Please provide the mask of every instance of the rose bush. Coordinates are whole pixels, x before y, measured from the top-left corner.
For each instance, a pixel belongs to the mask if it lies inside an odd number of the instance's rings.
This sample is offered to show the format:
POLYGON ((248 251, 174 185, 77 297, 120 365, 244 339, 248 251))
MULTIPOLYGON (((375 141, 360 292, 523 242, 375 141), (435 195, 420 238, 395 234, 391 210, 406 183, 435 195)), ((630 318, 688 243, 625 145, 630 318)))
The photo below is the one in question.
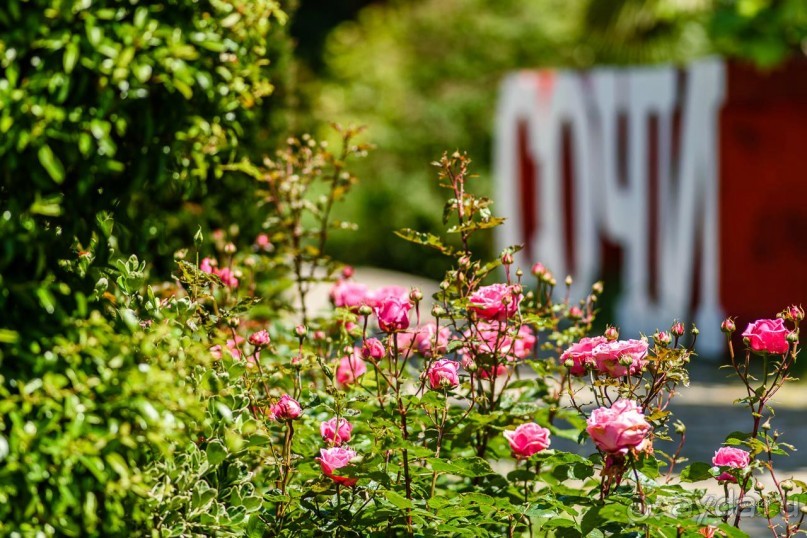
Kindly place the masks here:
MULTIPOLYGON (((337 153, 310 139, 290 139, 287 147, 259 164, 245 161, 231 167, 256 181, 263 198, 257 201, 269 214, 260 248, 237 250, 224 230, 176 255, 175 281, 149 284, 138 259, 121 262, 112 299, 98 295, 123 329, 137 336, 137 348, 111 344, 74 350, 74 342, 62 341, 58 350, 76 364, 91 361, 99 375, 69 378, 49 376, 12 394, 3 384, 5 408, 39 412, 36 404, 60 386, 95 383, 96 377, 155 378, 152 407, 129 388, 102 393, 118 406, 102 436, 101 456, 81 478, 103 473, 117 485, 111 492, 135 508, 136 532, 157 535, 305 536, 703 536, 742 536, 742 515, 699 502, 702 493, 688 483, 717 479, 741 500, 752 493, 761 470, 777 478, 774 460, 790 450, 770 429, 770 399, 786 381, 798 353, 798 328, 804 312, 791 307, 770 323, 757 322, 741 358, 734 355, 734 326, 724 323, 734 371, 748 390, 749 432, 731 432, 711 463, 684 464, 680 455, 687 428, 674 420, 668 404, 686 386, 697 334, 677 322, 653 335, 622 339, 615 327, 591 334, 602 285, 597 283, 579 300, 569 298, 546 267, 537 267, 531 277, 512 265, 514 245, 492 261, 475 258, 472 237, 498 225, 488 200, 471 194, 467 159, 463 154, 444 155, 438 164, 440 184, 451 192, 445 212, 449 229, 445 237, 402 229, 400 237, 445 254, 452 266, 432 297, 396 285, 372 291, 323 254, 331 226, 330 209, 354 182, 345 164, 364 151, 349 128, 337 153), (334 282, 331 308, 316 312, 307 305, 313 282, 334 282), (168 440, 164 451, 139 452, 131 448, 158 435, 168 440), (750 372, 756 355, 768 375, 759 383, 750 372), (665 455, 658 442, 677 440, 676 452, 665 455), (183 397, 175 401, 158 391, 167 386, 183 397), (580 444, 574 451, 558 450, 562 440, 580 444), (686 515, 658 507, 692 506, 686 515), (127 482, 131 468, 138 469, 137 481, 127 482), (783 348, 779 328, 786 329, 783 348)), ((13 533, 6 521, 22 521, 27 513, 12 500, 30 498, 31 485, 57 466, 29 469, 26 456, 44 437, 16 421, 8 441, 14 454, 0 469, 0 529, 13 533)), ((786 481, 787 487, 767 493, 758 509, 777 535, 794 536, 803 523, 779 508, 807 497, 804 486, 786 481)), ((100 535, 124 531, 92 520, 95 493, 78 503, 66 497, 60 501, 81 512, 82 524, 49 528, 41 518, 23 529, 53 535, 100 535)), ((79 413, 67 392, 46 413, 69 413, 72 421, 89 412, 94 423, 103 423, 87 405, 79 413)), ((77 435, 69 441, 88 450, 87 439, 77 435)), ((82 342, 93 339, 79 327, 82 342)), ((116 342, 110 328, 100 333, 116 342)))

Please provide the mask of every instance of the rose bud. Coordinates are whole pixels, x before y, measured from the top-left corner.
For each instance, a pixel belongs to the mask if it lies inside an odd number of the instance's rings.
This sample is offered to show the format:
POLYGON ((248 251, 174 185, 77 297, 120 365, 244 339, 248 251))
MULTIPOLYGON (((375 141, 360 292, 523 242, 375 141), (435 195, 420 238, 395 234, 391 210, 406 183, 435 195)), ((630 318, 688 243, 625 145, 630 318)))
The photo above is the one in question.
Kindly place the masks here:
POLYGON ((613 341, 618 340, 619 336, 619 330, 615 327, 611 326, 607 326, 607 327, 604 333, 604 337, 609 341, 613 341))
POLYGON ((257 332, 253 333, 249 336, 248 340, 250 344, 256 347, 263 347, 267 346, 270 342, 270 338, 268 333, 265 329, 257 332))
POLYGON ((676 321, 672 326, 670 331, 673 335, 677 337, 681 337, 684 334, 685 330, 684 324, 679 321, 676 321))
POLYGON ((344 418, 338 418, 335 417, 327 421, 321 422, 320 431, 323 440, 332 446, 338 446, 350 441, 353 428, 352 424, 344 418))
POLYGON ((284 394, 274 405, 270 406, 268 414, 270 419, 277 420, 293 420, 299 418, 302 414, 302 408, 299 403, 288 395, 284 394))
POLYGON ((370 338, 365 340, 362 347, 362 355, 365 359, 372 360, 380 360, 386 353, 385 347, 381 341, 375 338, 370 338))
POLYGON ((731 318, 727 318, 721 323, 721 328, 722 332, 729 334, 733 333, 736 329, 736 326, 734 322, 731 318))

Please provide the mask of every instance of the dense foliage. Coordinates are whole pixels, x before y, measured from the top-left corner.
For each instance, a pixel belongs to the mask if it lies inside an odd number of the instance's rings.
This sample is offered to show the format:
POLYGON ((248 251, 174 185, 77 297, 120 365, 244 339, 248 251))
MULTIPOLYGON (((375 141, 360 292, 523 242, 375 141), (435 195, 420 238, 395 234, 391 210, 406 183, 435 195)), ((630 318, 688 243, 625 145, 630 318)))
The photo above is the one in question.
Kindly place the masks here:
POLYGON ((235 195, 249 196, 248 185, 223 178, 220 164, 267 147, 267 127, 272 128, 270 95, 285 76, 273 62, 284 57, 288 46, 281 25, 286 17, 274 0, 250 1, 248 10, 242 3, 222 0, 151 2, 109 0, 104 2, 11 0, 0 5, 0 133, 0 199, 3 211, 0 217, 2 291, 0 306, 12 322, 39 312, 76 307, 64 284, 74 291, 89 294, 95 281, 82 277, 87 266, 108 266, 110 246, 124 252, 152 250, 155 262, 189 239, 197 226, 223 212, 225 221, 235 207, 221 203, 235 195), (114 245, 109 245, 112 219, 118 223, 114 245), (35 291, 26 285, 39 281, 35 291))

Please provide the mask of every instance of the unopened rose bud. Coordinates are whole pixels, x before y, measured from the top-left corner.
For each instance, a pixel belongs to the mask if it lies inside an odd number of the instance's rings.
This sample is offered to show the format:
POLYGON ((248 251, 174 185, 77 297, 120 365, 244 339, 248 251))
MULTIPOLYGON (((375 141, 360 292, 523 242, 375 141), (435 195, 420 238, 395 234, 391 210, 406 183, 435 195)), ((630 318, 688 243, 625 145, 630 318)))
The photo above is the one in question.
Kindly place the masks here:
POLYGON ((573 306, 569 309, 568 316, 571 319, 580 319, 583 317, 583 313, 579 306, 573 306))
POLYGON ((691 330, 691 334, 695 336, 699 335, 699 330, 694 324, 691 330))
POLYGON ((674 336, 679 337, 683 335, 685 331, 685 328, 683 323, 679 321, 676 321, 672 326, 670 331, 674 336))
POLYGON ((466 268, 470 265, 471 261, 469 256, 463 256, 458 260, 458 264, 460 268, 466 268))
POLYGON ((798 322, 804 319, 805 313, 801 306, 791 305, 785 310, 784 314, 786 319, 796 322, 798 322))
POLYGON ((507 266, 512 265, 514 261, 513 258, 512 254, 509 252, 505 252, 501 257, 501 261, 503 265, 507 266))
POLYGON ((343 278, 346 279, 350 279, 354 274, 354 269, 353 267, 348 265, 343 267, 341 273, 343 278))
POLYGON ((236 246, 231 242, 230 242, 226 244, 224 248, 224 252, 228 254, 232 254, 236 252, 236 246))
POLYGON ((730 334, 736 331, 736 326, 734 322, 731 318, 726 318, 721 325, 721 330, 725 333, 730 334))
POLYGON ((633 363, 633 357, 629 356, 626 355, 619 358, 618 362, 623 366, 630 367, 633 363))
POLYGON ((659 331, 654 334, 653 337, 654 340, 657 344, 665 347, 671 343, 672 338, 670 333, 666 331, 659 331))
POLYGON ((568 276, 565 279, 565 284, 568 288, 569 287, 573 284, 573 280, 571 276, 570 275, 566 275, 568 276))
POLYGON ((524 273, 523 272, 520 268, 518 268, 515 273, 517 278, 521 278, 522 277, 524 273))
POLYGON ((358 311, 360 315, 364 316, 368 316, 372 314, 372 308, 368 305, 364 304, 362 305, 361 305, 358 311))
POLYGON ((807 514, 807 504, 802 504, 799 509, 802 514, 807 514))
POLYGON ((323 330, 318 330, 313 333, 313 339, 321 341, 326 339, 326 334, 323 330))
POLYGON ((684 423, 680 421, 676 421, 674 425, 674 430, 676 434, 682 435, 686 433, 686 427, 684 423))
POLYGON ((772 426, 769 418, 766 422, 762 424, 761 428, 765 431, 769 431, 770 430, 772 426))
POLYGON ((557 281, 553 278, 549 278, 548 281, 547 281, 550 286, 554 287, 557 285, 557 281))
POLYGON ((600 281, 596 282, 592 285, 592 291, 597 294, 602 294, 604 289, 604 284, 600 281))
POLYGON ((301 324, 295 327, 295 332, 297 336, 301 338, 305 336, 307 332, 307 330, 305 326, 301 324))
POLYGON ((790 480, 786 480, 782 482, 781 483, 781 488, 785 491, 789 491, 793 490, 795 486, 793 482, 790 480))
POLYGON ((565 367, 570 368, 570 369, 574 367, 574 362, 572 359, 568 359, 563 362, 565 367))
POLYGON ((228 318, 227 323, 229 327, 233 328, 237 328, 240 324, 240 320, 238 318, 230 317, 232 318, 228 318))
POLYGON ((607 327, 604 333, 605 338, 609 341, 615 341, 619 339, 619 330, 615 327, 611 326, 607 326, 607 327))
POLYGON ((409 294, 409 297, 411 301, 416 303, 421 301, 423 299, 423 295, 421 291, 417 288, 412 288, 412 289, 409 294))
POLYGON ((300 355, 295 355, 291 360, 291 364, 296 367, 300 366, 303 360, 302 356, 300 355))
POLYGON ((439 286, 441 290, 445 291, 449 289, 450 287, 450 283, 447 281, 445 280, 441 282, 439 286))
POLYGON ((790 332, 789 332, 786 338, 789 343, 798 343, 799 341, 799 332, 798 330, 794 330, 790 332))
POLYGON ((531 267, 531 272, 534 276, 539 277, 543 275, 546 271, 546 269, 542 263, 538 262, 531 267))
POLYGON ((758 492, 760 492, 764 490, 764 486, 761 482, 757 481, 756 481, 754 485, 754 489, 758 492))

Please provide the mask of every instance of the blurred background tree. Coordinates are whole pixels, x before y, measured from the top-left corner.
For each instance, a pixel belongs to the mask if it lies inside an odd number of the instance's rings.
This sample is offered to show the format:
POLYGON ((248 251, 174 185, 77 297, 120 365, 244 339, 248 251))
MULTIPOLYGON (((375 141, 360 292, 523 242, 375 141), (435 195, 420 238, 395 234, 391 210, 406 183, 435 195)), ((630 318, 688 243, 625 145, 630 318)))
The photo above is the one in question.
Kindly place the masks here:
POLYGON ((337 209, 342 218, 356 221, 362 230, 360 247, 351 234, 336 234, 332 250, 351 263, 377 265, 435 277, 446 267, 440 257, 427 257, 391 234, 402 226, 434 228, 439 205, 428 164, 445 149, 462 148, 469 152, 481 177, 481 190, 490 189, 491 132, 498 84, 504 74, 510 70, 549 67, 585 68, 601 64, 624 65, 682 62, 714 53, 770 68, 803 54, 802 49, 807 32, 807 3, 802 0, 495 0, 355 1, 342 3, 338 9, 325 0, 302 0, 292 30, 298 51, 299 97, 293 124, 296 129, 325 131, 318 120, 353 122, 369 125, 367 140, 378 146, 357 172, 362 181, 349 205, 337 209))

